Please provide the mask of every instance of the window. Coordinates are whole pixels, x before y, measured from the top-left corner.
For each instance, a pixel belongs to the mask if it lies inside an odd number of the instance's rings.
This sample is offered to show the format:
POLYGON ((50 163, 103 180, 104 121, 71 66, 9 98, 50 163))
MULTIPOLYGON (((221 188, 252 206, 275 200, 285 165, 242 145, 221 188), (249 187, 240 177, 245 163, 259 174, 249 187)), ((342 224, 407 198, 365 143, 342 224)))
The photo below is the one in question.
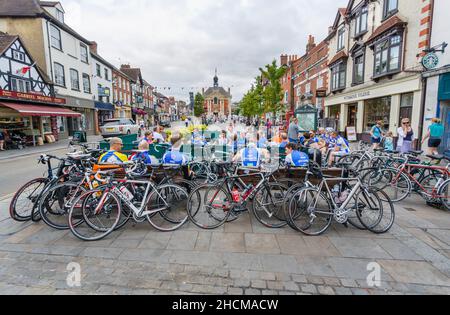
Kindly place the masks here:
POLYGON ((56 12, 56 16, 58 20, 62 23, 64 23, 64 13, 61 11, 57 9, 56 12))
POLYGON ((86 45, 82 44, 80 44, 80 49, 81 61, 87 63, 88 63, 88 50, 86 45))
POLYGON ((101 72, 101 68, 99 64, 96 64, 96 69, 97 77, 101 77, 100 78, 102 77, 101 72))
POLYGON ((285 91, 284 100, 285 103, 289 102, 288 101, 288 91, 285 91))
POLYGON ((344 89, 346 86, 346 65, 343 61, 331 68, 331 89, 332 91, 336 91, 344 89))
POLYGON ((338 32, 338 44, 337 51, 344 49, 345 30, 344 26, 343 29, 342 27, 338 32))
POLYGON ((108 69, 105 68, 104 70, 105 76, 105 80, 109 81, 109 73, 108 69))
POLYGON ((74 69, 70 69, 70 73, 71 85, 72 90, 74 90, 79 91, 80 89, 79 75, 78 71, 74 69))
POLYGON ((353 65, 353 84, 360 84, 364 82, 364 71, 365 55, 364 51, 359 51, 361 52, 356 53, 353 60, 354 64, 353 65))
POLYGON ((377 121, 384 121, 383 128, 385 130, 389 130, 390 115, 391 109, 391 96, 387 97, 379 98, 365 101, 364 108, 364 124, 365 132, 369 132, 374 125, 375 125, 377 121))
POLYGON ((318 79, 317 88, 322 88, 324 84, 324 81, 322 76, 319 76, 318 79))
POLYGON ((11 90, 24 93, 29 93, 31 90, 31 83, 32 82, 19 79, 13 78, 11 80, 11 90))
POLYGON ((401 121, 406 118, 411 120, 412 118, 412 114, 414 99, 414 93, 407 93, 401 95, 400 109, 399 126, 401 126, 401 121))
POLYGON ((401 35, 394 35, 375 44, 375 62, 374 77, 378 77, 386 74, 398 72, 400 69, 401 59, 400 52, 402 41, 401 35))
POLYGON ((311 83, 307 83, 305 89, 305 94, 307 94, 311 92, 311 83))
POLYGON ((52 47, 56 48, 57 49, 62 50, 61 35, 60 30, 53 25, 51 23, 50 27, 50 31, 51 43, 52 47))
POLYGON ((87 74, 83 73, 82 78, 83 76, 83 89, 85 93, 91 93, 90 80, 90 76, 87 74))
POLYGON ((328 118, 332 118, 336 120, 339 120, 341 107, 340 105, 333 105, 328 107, 328 118))
POLYGON ((357 37, 366 32, 368 28, 368 7, 366 6, 361 9, 356 15, 355 20, 355 37, 357 37))
POLYGON ((25 54, 21 52, 16 50, 12 50, 13 59, 21 62, 25 62, 25 54))
POLYGON ((214 104, 217 105, 218 103, 218 99, 216 96, 214 99, 214 104))
POLYGON ((383 15, 385 19, 396 13, 398 10, 398 0, 385 0, 384 3, 384 13, 383 15))
POLYGON ((54 68, 55 84, 61 86, 65 87, 65 79, 64 66, 58 63, 54 63, 54 68))
POLYGON ((299 86, 297 89, 297 96, 301 96, 301 89, 299 86))

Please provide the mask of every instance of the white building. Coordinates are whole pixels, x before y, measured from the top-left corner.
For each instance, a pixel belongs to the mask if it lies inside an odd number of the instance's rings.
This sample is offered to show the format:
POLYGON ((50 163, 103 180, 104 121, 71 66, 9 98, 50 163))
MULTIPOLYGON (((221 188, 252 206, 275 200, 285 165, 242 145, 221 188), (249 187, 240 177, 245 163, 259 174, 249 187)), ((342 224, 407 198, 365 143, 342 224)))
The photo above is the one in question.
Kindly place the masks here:
POLYGON ((112 65, 98 54, 97 46, 97 42, 92 42, 90 46, 91 66, 93 93, 93 98, 95 103, 97 128, 103 124, 105 120, 110 119, 114 117, 115 107, 112 103, 113 99, 112 90, 113 92, 113 70, 114 66, 112 65))
POLYGON ((89 46, 91 42, 80 35, 66 24, 64 20, 65 11, 59 2, 50 2, 30 0, 3 0, 0 12, 0 30, 12 34, 20 35, 39 65, 54 82, 56 96, 65 98, 67 107, 81 114, 80 118, 58 118, 58 126, 63 137, 71 135, 76 131, 83 130, 90 134, 95 133, 94 115, 95 109, 93 95, 91 65, 92 61, 89 52, 89 46))
POLYGON ((383 121, 385 130, 392 131, 396 135, 402 118, 410 118, 416 135, 420 136, 421 124, 422 81, 420 76, 423 69, 420 56, 429 45, 423 38, 424 29, 429 29, 422 23, 431 13, 426 9, 431 2, 430 0, 382 0, 378 1, 358 0, 350 0, 346 8, 339 9, 334 25, 330 30, 329 41, 329 56, 330 80, 328 96, 325 101, 326 117, 339 119, 339 130, 344 133, 347 127, 356 127, 357 134, 364 140, 370 140, 368 133, 377 120, 383 121))

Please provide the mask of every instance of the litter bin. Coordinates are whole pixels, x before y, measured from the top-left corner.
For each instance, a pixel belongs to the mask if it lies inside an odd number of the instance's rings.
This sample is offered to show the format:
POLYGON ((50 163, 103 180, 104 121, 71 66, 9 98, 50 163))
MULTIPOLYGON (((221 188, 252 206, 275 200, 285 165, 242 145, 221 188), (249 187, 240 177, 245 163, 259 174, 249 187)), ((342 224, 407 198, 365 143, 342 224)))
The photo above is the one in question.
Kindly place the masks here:
POLYGON ((76 131, 75 133, 74 131, 73 139, 72 141, 76 143, 87 143, 87 133, 84 131, 76 131))

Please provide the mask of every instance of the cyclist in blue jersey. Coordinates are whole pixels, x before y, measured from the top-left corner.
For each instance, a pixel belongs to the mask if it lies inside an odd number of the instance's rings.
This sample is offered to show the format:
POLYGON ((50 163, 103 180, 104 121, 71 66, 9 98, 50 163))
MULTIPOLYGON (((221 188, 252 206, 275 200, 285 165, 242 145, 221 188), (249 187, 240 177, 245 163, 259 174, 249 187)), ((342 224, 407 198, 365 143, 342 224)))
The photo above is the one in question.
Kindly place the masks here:
POLYGON ((309 157, 306 153, 298 151, 293 144, 289 143, 286 147, 286 153, 287 155, 285 160, 286 164, 286 165, 296 167, 307 167, 309 163, 309 157))
POLYGON ((261 166, 262 161, 269 158, 267 150, 257 148, 256 141, 251 141, 251 143, 245 148, 239 151, 236 155, 233 160, 236 163, 240 163, 244 167, 257 167, 261 166))
POLYGON ((341 157, 349 154, 350 153, 350 149, 348 141, 343 137, 338 134, 339 133, 335 131, 331 133, 330 143, 332 144, 332 151, 328 162, 330 166, 334 163, 336 157, 341 157))
POLYGON ((151 165, 156 166, 161 164, 159 160, 155 157, 150 155, 149 150, 149 145, 147 141, 144 140, 139 144, 138 149, 141 152, 138 152, 130 157, 130 160, 134 161, 137 160, 143 161, 146 165, 151 165))
POLYGON ((187 165, 188 161, 187 157, 180 152, 181 146, 181 136, 178 134, 174 134, 171 139, 172 147, 170 151, 169 151, 164 155, 162 160, 163 164, 170 165, 187 165))

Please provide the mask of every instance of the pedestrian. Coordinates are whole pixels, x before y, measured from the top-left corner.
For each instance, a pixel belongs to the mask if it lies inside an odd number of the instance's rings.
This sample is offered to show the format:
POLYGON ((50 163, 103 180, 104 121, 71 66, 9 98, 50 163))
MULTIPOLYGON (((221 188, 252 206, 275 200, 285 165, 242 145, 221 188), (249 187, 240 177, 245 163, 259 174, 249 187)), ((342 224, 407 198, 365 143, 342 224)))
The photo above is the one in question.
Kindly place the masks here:
POLYGON ((161 133, 161 127, 158 126, 154 128, 153 137, 153 141, 157 143, 163 143, 166 141, 161 133))
POLYGON ((289 142, 296 144, 298 144, 299 140, 299 132, 298 120, 297 118, 293 118, 289 126, 288 133, 289 142))
POLYGON ((400 153, 407 153, 411 151, 413 146, 413 142, 415 139, 415 135, 413 130, 411 126, 410 119, 406 118, 402 120, 402 126, 397 130, 398 134, 398 138, 397 149, 400 153))
POLYGON ((272 124, 270 120, 271 119, 267 119, 266 125, 267 131, 267 139, 270 141, 272 137, 272 124))
POLYGON ((394 141, 393 132, 389 131, 384 139, 384 148, 386 151, 390 151, 390 152, 394 151, 394 141))
POLYGON ((383 123, 383 121, 377 121, 375 125, 372 128, 370 132, 372 145, 373 145, 373 150, 379 149, 383 135, 382 127, 383 123))
POLYGON ((150 131, 146 131, 144 136, 143 141, 146 141, 149 145, 152 144, 153 144, 153 133, 150 131))
POLYGON ((4 130, 0 130, 0 151, 5 151, 4 145, 5 141, 5 135, 3 131, 4 130))
POLYGON ((439 154, 438 149, 441 144, 442 139, 445 130, 443 125, 441 124, 441 120, 438 118, 433 118, 432 120, 432 124, 428 129, 428 131, 422 142, 423 145, 427 139, 429 139, 428 144, 429 150, 429 154, 432 155, 437 155, 439 154))

